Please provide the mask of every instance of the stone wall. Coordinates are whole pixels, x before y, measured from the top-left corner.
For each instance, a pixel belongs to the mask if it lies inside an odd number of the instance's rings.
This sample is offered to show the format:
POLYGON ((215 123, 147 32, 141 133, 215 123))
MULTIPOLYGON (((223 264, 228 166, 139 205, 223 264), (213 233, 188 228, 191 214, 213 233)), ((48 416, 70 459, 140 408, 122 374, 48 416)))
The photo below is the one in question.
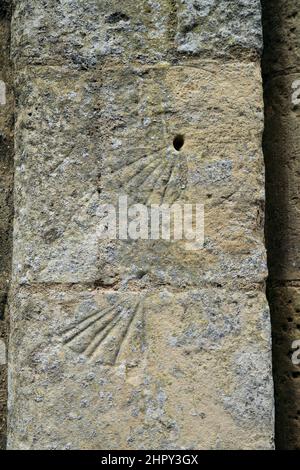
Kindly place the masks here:
POLYGON ((9 371, 9 449, 273 449, 273 386, 271 368, 271 340, 269 312, 265 294, 266 260, 263 231, 264 219, 264 171, 261 141, 263 126, 263 104, 260 61, 262 42, 260 1, 224 0, 156 0, 98 1, 16 0, 12 25, 12 57, 14 62, 16 95, 13 269, 10 303, 11 326, 9 371), (205 203, 205 248, 188 251, 182 240, 171 243, 161 240, 105 240, 98 238, 104 203, 117 203, 119 195, 128 195, 128 204, 205 203), (180 136, 181 150, 174 144, 180 136))
POLYGON ((297 98, 300 94, 300 64, 300 0, 266 0, 262 2, 264 11, 265 51, 263 62, 265 89, 266 117, 264 145, 266 169, 267 207, 266 231, 270 274, 268 289, 269 299, 272 313, 274 345, 273 349, 276 404, 276 424, 277 448, 282 449, 300 449, 300 378, 299 365, 292 363, 293 349, 293 342, 300 339, 300 252, 299 248, 300 230, 300 107, 297 98))
POLYGON ((0 448, 5 447, 6 435, 6 419, 7 373, 7 338, 8 328, 6 304, 10 278, 11 256, 12 204, 13 160, 13 100, 12 95, 11 72, 9 60, 11 2, 2 0, 0 7, 0 448))

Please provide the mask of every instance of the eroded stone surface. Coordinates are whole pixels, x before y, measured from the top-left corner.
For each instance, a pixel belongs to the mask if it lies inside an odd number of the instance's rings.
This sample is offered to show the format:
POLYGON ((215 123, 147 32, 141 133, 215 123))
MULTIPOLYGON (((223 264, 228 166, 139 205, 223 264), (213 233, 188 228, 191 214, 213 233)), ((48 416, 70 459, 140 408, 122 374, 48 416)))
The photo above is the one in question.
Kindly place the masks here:
POLYGON ((270 368, 270 336, 268 310, 264 293, 257 291, 230 292, 225 289, 204 289, 178 293, 167 291, 123 294, 116 292, 74 290, 50 289, 39 292, 21 289, 15 298, 13 309, 11 372, 11 429, 10 448, 74 449, 79 448, 108 449, 147 449, 270 448, 272 439, 272 384, 270 368))
POLYGON ((291 74, 287 76, 275 77, 266 84, 265 97, 267 103, 266 110, 266 120, 264 140, 266 164, 268 169, 266 177, 267 181, 268 200, 267 221, 267 234, 270 265, 270 275, 273 280, 296 280, 300 278, 300 262, 299 245, 300 223, 298 215, 300 206, 299 194, 300 146, 300 127, 299 123, 300 107, 294 104, 292 100, 293 90, 292 85, 299 78, 298 74, 291 74))
POLYGON ((17 72, 15 215, 10 366, 10 422, 9 449, 219 449, 260 449, 273 447, 273 413, 269 318, 264 289, 266 273, 263 233, 263 168, 261 148, 262 102, 260 67, 256 60, 260 45, 260 2, 164 1, 119 2, 22 0, 16 3, 12 35, 12 52, 17 72), (204 250, 186 251, 182 242, 99 240, 99 225, 104 215, 100 205, 117 202, 119 195, 128 195, 128 203, 205 203, 206 226, 204 250), (180 151, 173 149, 174 138, 180 135, 185 140, 180 151))
POLYGON ((259 69, 254 64, 224 65, 202 63, 201 67, 176 67, 108 69, 102 71, 101 77, 88 73, 75 74, 65 69, 41 68, 27 69, 19 76, 18 85, 15 196, 16 210, 14 262, 15 274, 21 283, 36 282, 101 282, 105 284, 121 283, 127 289, 129 281, 138 279, 142 271, 145 284, 200 285, 204 282, 227 282, 233 280, 259 282, 266 277, 265 256, 262 235, 263 211, 263 166, 261 149, 262 113, 259 69), (192 203, 205 205, 205 250, 186 251, 184 242, 138 241, 100 240, 99 231, 104 204, 117 204, 121 195, 128 195, 128 204, 192 203), (184 134, 185 144, 179 153, 173 148, 173 140, 177 133, 184 134))
POLYGON ((298 359, 299 359, 300 341, 300 294, 299 285, 295 284, 281 287, 269 287, 269 293, 270 303, 272 310, 274 346, 273 347, 273 356, 274 370, 277 423, 277 445, 279 449, 292 450, 300 450, 300 425, 299 421, 300 411, 299 407, 300 393, 300 375, 298 359), (297 345, 293 343, 297 341, 297 345))
POLYGON ((176 0, 177 7, 178 23, 176 36, 177 50, 181 52, 196 53, 208 53, 212 55, 220 56, 234 54, 238 51, 247 51, 252 50, 260 53, 262 46, 261 17, 259 0, 191 0, 176 0))
POLYGON ((55 65, 68 63, 76 67, 87 68, 93 67, 108 58, 115 58, 127 64, 131 61, 146 62, 159 62, 163 60, 178 60, 177 53, 199 54, 213 56, 240 56, 260 53, 262 40, 260 6, 259 0, 244 1, 194 0, 140 0, 137 8, 136 0, 127 0, 121 3, 117 0, 108 0, 102 1, 66 0, 59 2, 55 0, 16 1, 13 26, 13 56, 19 63, 32 64, 50 64, 55 65))

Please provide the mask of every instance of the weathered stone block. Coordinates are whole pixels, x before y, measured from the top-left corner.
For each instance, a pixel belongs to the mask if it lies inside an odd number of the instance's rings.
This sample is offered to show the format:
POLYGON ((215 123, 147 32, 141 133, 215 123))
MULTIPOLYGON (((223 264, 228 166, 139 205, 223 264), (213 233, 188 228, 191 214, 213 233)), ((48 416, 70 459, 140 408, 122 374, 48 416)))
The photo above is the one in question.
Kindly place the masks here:
POLYGON ((276 77, 268 82, 265 91, 265 97, 268 104, 266 108, 266 119, 264 141, 266 164, 268 168, 266 179, 266 185, 268 193, 267 202, 267 241, 270 264, 270 279, 285 280, 294 280, 300 278, 300 263, 299 244, 300 224, 299 217, 300 201, 299 197, 300 181, 299 175, 300 169, 300 107, 292 102, 293 90, 292 84, 298 79, 297 73, 288 76, 276 77))
POLYGON ((7 357, 6 349, 6 345, 3 339, 0 339, 0 366, 2 366, 6 365, 7 361, 6 357, 7 357))
POLYGON ((259 1, 139 1, 134 1, 20 0, 15 6, 12 34, 12 53, 16 68, 16 149, 13 284, 10 297, 11 317, 9 423, 9 449, 273 449, 273 403, 268 309, 264 291, 266 268, 263 234, 264 191, 261 140, 263 121, 260 67, 257 60, 260 47, 259 1), (117 204, 120 196, 126 196, 131 203, 205 204, 205 248, 188 251, 183 241, 153 240, 103 240, 98 233, 104 218, 103 204, 117 204))
POLYGON ((300 294, 299 283, 296 282, 286 287, 281 287, 269 286, 269 299, 272 311, 273 329, 273 356, 276 404, 277 442, 278 449, 293 450, 300 448, 300 425, 299 420, 300 378, 299 365, 298 361, 300 356, 300 294))
POLYGON ((83 69, 93 67, 105 59, 115 59, 127 64, 133 61, 145 63, 161 62, 167 60, 173 62, 181 59, 178 53, 198 54, 213 56, 247 56, 260 53, 262 40, 260 9, 260 0, 244 1, 196 0, 140 0, 138 7, 135 0, 127 0, 121 3, 117 0, 88 1, 78 0, 58 2, 54 0, 27 0, 17 2, 14 13, 12 45, 14 59, 20 64, 46 64, 50 65, 69 64, 83 69))
POLYGON ((241 54, 244 52, 260 53, 262 48, 262 35, 260 5, 260 0, 252 0, 248 1, 242 0, 176 0, 178 20, 177 32, 176 36, 177 50, 180 52, 208 54, 211 56, 219 56, 241 54))
POLYGON ((10 368, 10 435, 9 448, 29 449, 183 449, 238 448, 245 449, 272 448, 272 384, 270 366, 270 334, 268 309, 263 292, 247 290, 238 292, 212 288, 175 293, 169 290, 123 293, 111 291, 83 290, 75 287, 71 289, 50 288, 40 292, 32 289, 21 289, 15 296, 12 311, 12 326, 10 368))
POLYGON ((251 64, 231 64, 203 63, 201 67, 109 68, 102 71, 101 76, 89 72, 78 74, 62 68, 26 68, 20 75, 18 81, 15 194, 16 209, 14 263, 16 279, 20 282, 98 282, 104 284, 122 283, 126 287, 129 282, 196 286, 208 282, 261 282, 266 276, 265 251, 262 236, 263 210, 263 162, 261 148, 262 116, 261 101, 261 81, 258 66, 251 64), (102 240, 99 236, 104 204, 118 204, 118 196, 128 195, 128 204, 176 203, 205 204, 205 246, 203 250, 187 251, 184 242, 102 240), (179 134, 184 135, 184 145, 179 153, 173 146, 173 138, 179 134), (139 281, 141 271, 144 279, 139 281))

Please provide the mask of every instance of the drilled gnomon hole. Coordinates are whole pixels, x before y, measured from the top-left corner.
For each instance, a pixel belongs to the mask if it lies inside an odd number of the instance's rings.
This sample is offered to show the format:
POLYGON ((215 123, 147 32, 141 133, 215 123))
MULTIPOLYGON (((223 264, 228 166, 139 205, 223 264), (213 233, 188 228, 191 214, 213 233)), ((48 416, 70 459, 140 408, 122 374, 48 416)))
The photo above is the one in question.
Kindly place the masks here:
POLYGON ((176 151, 180 151, 182 148, 184 144, 184 136, 180 134, 179 134, 175 136, 173 141, 173 145, 176 151))

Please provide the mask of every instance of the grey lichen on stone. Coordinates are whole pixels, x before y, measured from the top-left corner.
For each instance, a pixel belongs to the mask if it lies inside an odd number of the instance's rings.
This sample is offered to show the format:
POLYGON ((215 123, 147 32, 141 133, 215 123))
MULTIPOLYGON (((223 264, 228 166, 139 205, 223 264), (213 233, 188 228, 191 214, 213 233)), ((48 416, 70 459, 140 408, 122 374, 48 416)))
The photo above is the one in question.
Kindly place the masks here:
POLYGON ((194 54, 205 53, 212 55, 222 56, 226 54, 234 53, 234 50, 252 50, 260 53, 262 49, 262 32, 260 8, 260 0, 176 0, 178 10, 177 14, 178 18, 178 31, 176 35, 176 40, 179 52, 185 52, 194 54))
POLYGON ((260 7, 260 0, 178 0, 174 1, 164 0, 140 0, 138 6, 136 0, 128 0, 121 2, 117 0, 88 0, 75 0, 58 2, 54 0, 17 1, 14 14, 12 41, 12 54, 14 59, 21 63, 50 64, 54 65, 68 63, 73 66, 85 69, 94 67, 105 59, 117 59, 128 64, 133 61, 144 63, 155 63, 167 60, 171 62, 181 60, 177 53, 197 54, 213 57, 223 56, 242 57, 261 53, 262 37, 260 7))
POLYGON ((272 424, 274 417, 274 411, 272 397, 272 392, 273 386, 271 365, 269 359, 271 352, 271 347, 267 353, 263 350, 259 350, 258 345, 250 345, 244 350, 240 350, 234 355, 232 368, 236 376, 236 383, 231 393, 223 395, 222 399, 225 406, 238 422, 248 423, 253 422, 254 425, 259 426, 263 429, 268 429, 272 424))
POLYGON ((14 299, 12 323, 12 337, 10 416, 10 430, 9 448, 32 449, 179 449, 207 449, 215 447, 242 449, 272 448, 272 387, 270 371, 270 342, 261 337, 256 319, 267 307, 264 293, 254 290, 236 292, 212 287, 177 293, 164 289, 152 293, 132 292, 128 293, 91 291, 76 287, 69 289, 48 287, 40 293, 21 288, 14 299), (254 355, 249 348, 249 336, 256 343, 254 355))

